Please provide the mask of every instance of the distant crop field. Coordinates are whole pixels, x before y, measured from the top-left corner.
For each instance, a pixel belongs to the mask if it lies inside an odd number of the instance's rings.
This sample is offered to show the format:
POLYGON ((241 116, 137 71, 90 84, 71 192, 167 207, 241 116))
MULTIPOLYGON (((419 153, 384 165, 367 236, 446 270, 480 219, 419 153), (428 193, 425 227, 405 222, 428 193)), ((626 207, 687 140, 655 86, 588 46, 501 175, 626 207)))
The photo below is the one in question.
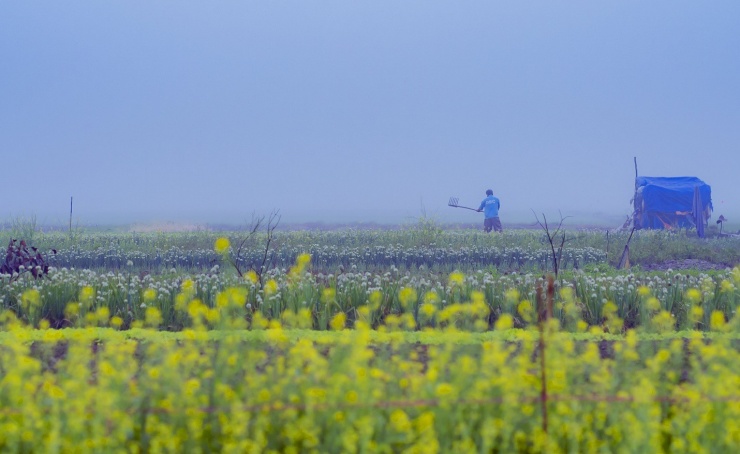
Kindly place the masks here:
MULTIPOLYGON (((48 274, 36 280, 28 271, 15 277, 10 272, 0 276, 0 304, 34 327, 44 321, 54 327, 79 326, 101 309, 127 329, 143 319, 148 308, 159 311, 162 329, 179 330, 191 323, 178 308, 178 299, 186 284, 194 299, 209 309, 218 307, 218 295, 228 289, 235 293, 245 326, 252 326, 256 320, 281 321, 286 313, 311 312, 311 329, 327 329, 331 318, 343 313, 349 326, 364 318, 373 328, 412 316, 411 329, 452 325, 475 325, 475 330, 490 330, 504 313, 512 316, 516 327, 525 327, 529 322, 519 307, 534 302, 546 274, 553 273, 553 251, 542 231, 524 230, 492 235, 470 230, 445 231, 426 224, 417 228, 394 231, 276 232, 268 239, 267 232, 93 233, 74 235, 60 233, 36 234, 33 245, 41 251, 57 250, 47 256, 48 274), (220 251, 215 246, 220 238, 227 245, 220 251), (478 303, 474 314, 468 312, 478 303)), ((739 262, 740 240, 732 238, 700 240, 682 234, 648 231, 636 233, 630 243, 630 270, 615 270, 629 235, 623 232, 567 231, 564 246, 558 256, 559 275, 554 281, 554 315, 564 327, 569 325, 569 309, 590 327, 603 325, 607 313, 614 312, 627 328, 645 325, 658 310, 672 315, 676 329, 709 329, 712 312, 721 312, 727 321, 735 317, 738 299, 735 265, 739 262)))

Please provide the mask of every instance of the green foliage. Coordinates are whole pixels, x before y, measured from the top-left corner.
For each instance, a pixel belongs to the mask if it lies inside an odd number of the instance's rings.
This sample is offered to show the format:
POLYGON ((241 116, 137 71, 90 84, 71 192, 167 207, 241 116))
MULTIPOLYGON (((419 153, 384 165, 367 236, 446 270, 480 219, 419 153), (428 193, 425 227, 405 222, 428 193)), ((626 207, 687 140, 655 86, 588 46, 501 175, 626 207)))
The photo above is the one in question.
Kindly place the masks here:
MULTIPOLYGON (((92 311, 105 307, 111 316, 121 317, 126 328, 142 317, 148 307, 155 306, 162 312, 162 328, 176 330, 188 325, 173 307, 182 282, 192 279, 201 300, 207 307, 215 308, 217 294, 230 286, 247 289, 245 304, 268 320, 279 320, 283 310, 309 309, 314 315, 314 327, 325 329, 336 314, 345 313, 349 327, 359 318, 362 308, 371 308, 368 317, 372 327, 381 324, 389 317, 412 317, 414 327, 438 326, 443 312, 454 319, 467 316, 464 310, 451 316, 449 306, 470 303, 474 295, 481 293, 490 313, 485 325, 490 330, 502 314, 511 314, 517 327, 527 323, 516 310, 520 301, 511 302, 506 294, 515 289, 524 301, 535 301, 538 282, 551 267, 549 245, 541 230, 508 231, 498 236, 470 230, 444 230, 435 222, 424 217, 416 226, 400 230, 347 230, 327 232, 307 231, 276 231, 276 247, 263 275, 253 284, 223 265, 223 256, 212 249, 215 241, 225 232, 137 233, 87 232, 73 238, 64 232, 37 233, 36 242, 40 250, 57 246, 60 252, 48 262, 54 267, 47 283, 22 278, 11 285, 0 285, 0 303, 28 321, 45 319, 55 327, 74 324, 64 315, 69 303, 76 302, 80 290, 88 285, 96 291, 92 311), (298 280, 289 272, 298 257, 307 252, 311 257, 311 269, 298 280), (33 287, 38 289, 41 303, 32 314, 24 312, 22 294, 33 287), (414 290, 418 300, 406 309, 399 299, 399 292, 406 287, 414 290), (464 285, 451 289, 447 278, 456 270, 465 274, 464 285), (321 305, 321 295, 329 288, 337 294, 334 303, 321 305), (430 307, 422 304, 429 294, 438 301, 434 318, 430 307), (278 291, 265 296, 264 284, 272 279, 278 291), (156 292, 155 301, 143 301, 143 295, 149 288, 156 292), (375 303, 370 301, 374 291, 380 295, 375 303)), ((638 288, 644 285, 674 318, 676 327, 708 329, 710 314, 720 310, 729 321, 737 310, 738 291, 724 284, 736 282, 728 271, 672 270, 657 272, 615 270, 606 260, 606 232, 568 232, 569 241, 562 258, 558 289, 573 288, 575 297, 574 308, 593 327, 604 323, 604 304, 612 302, 625 327, 644 326, 653 314, 644 310, 646 300, 638 295, 638 288), (691 288, 701 289, 702 317, 694 321, 685 294, 691 288)), ((733 258, 740 248, 738 239, 698 240, 669 232, 636 232, 631 245, 632 262, 652 262, 645 255, 651 252, 665 258, 705 256, 719 260, 733 258)), ((258 232, 248 241, 238 259, 246 270, 250 263, 262 263, 264 232, 258 232)), ((627 239, 626 234, 611 234, 609 258, 616 260, 614 250, 627 239)), ((565 324, 567 317, 564 300, 555 315, 565 324)), ((0 283, 9 284, 13 276, 0 274, 0 283)), ((408 321, 398 320, 405 327, 408 321)))
MULTIPOLYGON (((30 244, 35 244, 34 240, 39 230, 35 216, 32 215, 28 217, 17 217, 12 220, 8 231, 9 235, 8 240, 13 239, 23 239, 30 244)), ((7 244, 7 240, 3 242, 7 244)))
POLYGON ((442 238, 443 232, 442 226, 437 221, 431 217, 425 215, 418 218, 417 222, 409 228, 411 245, 427 247, 436 245, 442 238))
MULTIPOLYGON (((732 266, 740 262, 740 238, 726 237, 707 239, 702 239, 680 232, 660 231, 656 230, 650 231, 636 231, 630 246, 630 259, 633 264, 640 264, 661 263, 671 260, 695 259, 732 266)), ((627 233, 612 236, 616 245, 625 245, 627 233)), ((610 254, 610 261, 614 266, 618 261, 622 252, 621 247, 614 255, 610 254)))
MULTIPOLYGON (((29 277, 7 282, 8 276, 0 276, 8 284, 0 288, 0 297, 3 307, 11 309, 23 319, 35 324, 44 318, 53 326, 68 326, 75 323, 64 313, 69 304, 80 302, 80 294, 87 287, 94 297, 86 311, 92 313, 104 307, 109 316, 121 317, 126 328, 143 317, 148 308, 156 308, 163 317, 161 327, 175 331, 189 326, 188 319, 175 309, 184 282, 192 282, 193 295, 208 309, 218 308, 219 294, 231 288, 241 289, 239 306, 248 309, 243 315, 250 322, 256 314, 268 321, 281 321, 286 309, 296 313, 306 309, 312 317, 309 327, 326 330, 330 320, 339 313, 345 314, 348 327, 362 320, 374 328, 395 319, 405 331, 438 326, 454 326, 468 330, 490 330, 503 314, 510 314, 516 327, 530 324, 518 306, 536 302, 536 289, 544 283, 542 274, 481 271, 447 274, 429 270, 411 274, 392 267, 386 272, 363 272, 351 269, 338 273, 315 272, 312 268, 282 270, 274 269, 266 273, 264 287, 258 281, 225 272, 215 265, 207 272, 194 274, 176 270, 159 275, 138 272, 132 268, 114 272, 62 269, 50 269, 48 280, 36 281, 29 277), (30 290, 38 291, 40 303, 31 310, 22 304, 24 294, 30 290), (403 301, 409 295, 415 295, 413 300, 403 301)), ((588 326, 607 326, 610 322, 604 311, 611 304, 625 328, 647 326, 658 310, 672 314, 674 328, 709 330, 711 313, 721 312, 728 321, 735 316, 740 300, 736 270, 706 273, 597 271, 589 273, 577 270, 563 273, 556 282, 555 317, 572 331, 577 328, 568 323, 569 313, 587 322, 588 326), (694 315, 700 308, 701 317, 694 315)))

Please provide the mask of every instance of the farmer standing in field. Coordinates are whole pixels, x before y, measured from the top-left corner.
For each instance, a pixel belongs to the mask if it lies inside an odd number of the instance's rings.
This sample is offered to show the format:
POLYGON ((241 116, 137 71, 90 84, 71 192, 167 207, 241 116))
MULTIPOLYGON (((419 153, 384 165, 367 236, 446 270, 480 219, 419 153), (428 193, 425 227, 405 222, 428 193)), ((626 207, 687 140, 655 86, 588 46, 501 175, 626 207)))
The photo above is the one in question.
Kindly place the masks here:
POLYGON ((489 188, 486 192, 487 197, 482 201, 477 211, 479 212, 484 211, 484 232, 491 232, 492 229, 498 232, 503 232, 502 224, 499 217, 500 201, 497 197, 493 196, 493 191, 489 188))

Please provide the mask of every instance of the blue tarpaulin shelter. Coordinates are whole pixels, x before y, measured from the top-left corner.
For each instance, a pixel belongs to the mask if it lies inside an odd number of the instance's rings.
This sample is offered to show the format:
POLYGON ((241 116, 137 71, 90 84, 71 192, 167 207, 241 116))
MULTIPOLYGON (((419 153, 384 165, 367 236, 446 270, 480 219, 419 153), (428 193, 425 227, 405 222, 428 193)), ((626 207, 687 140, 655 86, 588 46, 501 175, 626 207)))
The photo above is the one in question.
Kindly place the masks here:
POLYGON ((637 177, 635 181, 636 191, 634 201, 635 212, 634 217, 634 228, 665 229, 696 227, 701 237, 713 209, 711 199, 711 187, 700 179, 695 177, 637 177))

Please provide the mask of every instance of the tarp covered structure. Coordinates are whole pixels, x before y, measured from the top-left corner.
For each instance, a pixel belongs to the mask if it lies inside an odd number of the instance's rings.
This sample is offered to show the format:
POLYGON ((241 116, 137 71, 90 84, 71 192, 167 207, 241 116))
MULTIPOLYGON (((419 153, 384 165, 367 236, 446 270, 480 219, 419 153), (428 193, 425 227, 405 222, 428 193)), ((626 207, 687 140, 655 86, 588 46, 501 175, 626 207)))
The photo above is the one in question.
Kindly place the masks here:
POLYGON ((635 182, 634 213, 634 228, 664 229, 696 227, 701 237, 713 209, 711 199, 711 187, 697 177, 637 177, 635 182))

